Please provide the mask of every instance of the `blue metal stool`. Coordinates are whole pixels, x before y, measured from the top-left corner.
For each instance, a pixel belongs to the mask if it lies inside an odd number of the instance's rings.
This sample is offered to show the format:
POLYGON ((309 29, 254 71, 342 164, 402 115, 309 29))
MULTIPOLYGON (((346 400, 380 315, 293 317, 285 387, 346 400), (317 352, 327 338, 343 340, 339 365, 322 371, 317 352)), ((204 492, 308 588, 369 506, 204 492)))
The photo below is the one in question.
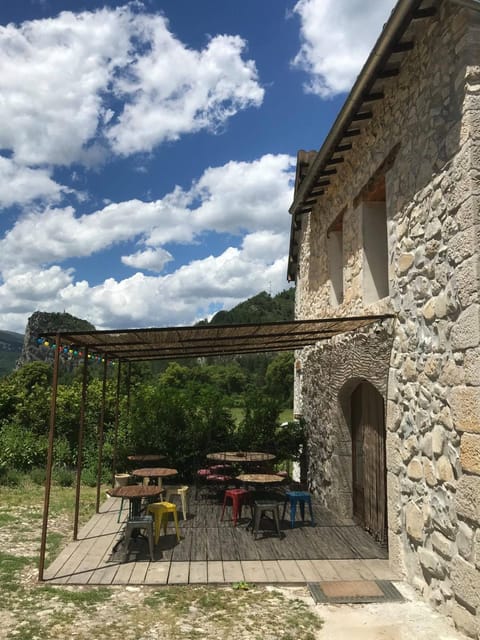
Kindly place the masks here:
POLYGON ((294 528, 296 513, 297 503, 299 504, 302 521, 305 521, 305 504, 308 504, 311 523, 311 526, 314 526, 314 520, 310 493, 306 491, 286 491, 285 495, 284 510, 283 508, 282 520, 284 517, 288 501, 290 504, 290 514, 291 528, 294 528))

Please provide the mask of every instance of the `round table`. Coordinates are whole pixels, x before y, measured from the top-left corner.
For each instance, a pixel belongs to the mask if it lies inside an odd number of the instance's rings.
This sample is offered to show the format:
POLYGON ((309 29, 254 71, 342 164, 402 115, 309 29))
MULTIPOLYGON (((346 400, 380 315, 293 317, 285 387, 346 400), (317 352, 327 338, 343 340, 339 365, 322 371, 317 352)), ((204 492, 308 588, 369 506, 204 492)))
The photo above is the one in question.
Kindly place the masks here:
POLYGON ((132 475, 144 478, 149 478, 149 480, 156 483, 160 489, 162 486, 162 478, 174 476, 178 474, 178 472, 176 469, 168 468, 147 467, 133 470, 132 475))
POLYGON ((134 462, 146 463, 153 462, 157 462, 165 458, 166 456, 162 454, 135 454, 127 456, 127 460, 134 462))
POLYGON ((210 453, 206 456, 209 460, 221 462, 230 462, 242 464, 243 463, 254 463, 270 461, 274 459, 276 455, 264 452, 242 451, 226 451, 224 452, 210 453))
POLYGON ((244 473, 246 474, 241 474, 236 477, 240 482, 247 484, 252 484, 267 485, 279 483, 283 482, 285 478, 276 474, 252 473, 244 473))
POLYGON ((108 495, 112 497, 117 497, 127 499, 129 500, 129 517, 135 517, 141 514, 141 502, 143 498, 153 498, 159 496, 162 492, 162 488, 155 485, 129 485, 125 486, 115 487, 107 490, 108 495))

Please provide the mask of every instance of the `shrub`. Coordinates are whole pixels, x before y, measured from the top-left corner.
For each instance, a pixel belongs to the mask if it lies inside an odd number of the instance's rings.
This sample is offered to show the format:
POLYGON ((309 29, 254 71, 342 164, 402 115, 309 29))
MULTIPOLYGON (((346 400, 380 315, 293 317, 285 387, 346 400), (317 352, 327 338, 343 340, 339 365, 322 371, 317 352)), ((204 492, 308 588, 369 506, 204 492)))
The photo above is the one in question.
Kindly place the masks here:
POLYGON ((62 487, 70 487, 74 485, 75 481, 75 473, 73 470, 61 467, 63 468, 58 468, 54 470, 53 475, 54 480, 62 487))
POLYGON ((23 474, 19 471, 14 469, 4 469, 0 476, 0 484, 11 487, 15 487, 20 486, 23 482, 25 478, 23 474))
POLYGON ((39 466, 45 463, 48 444, 47 436, 39 436, 16 423, 12 423, 4 426, 0 432, 0 465, 11 469, 24 470, 28 470, 33 466, 39 466))
POLYGON ((88 467, 82 470, 82 484, 87 485, 85 486, 95 487, 97 483, 97 470, 90 467, 88 467))
POLYGON ((33 467, 29 473, 31 481, 35 484, 41 486, 45 484, 46 476, 46 469, 42 467, 33 467))

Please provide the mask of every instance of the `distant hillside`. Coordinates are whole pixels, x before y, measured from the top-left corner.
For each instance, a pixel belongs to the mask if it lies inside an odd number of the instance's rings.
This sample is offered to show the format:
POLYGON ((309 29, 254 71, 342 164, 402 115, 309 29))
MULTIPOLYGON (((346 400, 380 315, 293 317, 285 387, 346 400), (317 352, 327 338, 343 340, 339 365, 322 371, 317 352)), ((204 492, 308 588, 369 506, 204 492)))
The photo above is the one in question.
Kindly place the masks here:
POLYGON ((294 319, 294 307, 295 289, 292 287, 281 292, 275 296, 270 296, 267 292, 262 292, 243 302, 228 311, 220 311, 212 317, 210 324, 235 324, 290 321, 294 319))
POLYGON ((24 336, 21 334, 13 332, 0 330, 0 377, 8 374, 15 368, 15 364, 21 353, 23 344, 24 336))
MULTIPOLYGON (((32 361, 52 359, 53 354, 38 345, 36 341, 43 333, 50 333, 57 330, 82 331, 96 328, 88 322, 66 313, 49 313, 36 311, 29 319, 24 335, 8 331, 0 331, 0 377, 11 373, 15 368, 32 361)), ((289 288, 272 297, 267 292, 262 292, 243 302, 228 311, 221 311, 214 315, 209 323, 205 320, 198 324, 236 324, 289 321, 294 319, 294 304, 295 288, 289 288)))

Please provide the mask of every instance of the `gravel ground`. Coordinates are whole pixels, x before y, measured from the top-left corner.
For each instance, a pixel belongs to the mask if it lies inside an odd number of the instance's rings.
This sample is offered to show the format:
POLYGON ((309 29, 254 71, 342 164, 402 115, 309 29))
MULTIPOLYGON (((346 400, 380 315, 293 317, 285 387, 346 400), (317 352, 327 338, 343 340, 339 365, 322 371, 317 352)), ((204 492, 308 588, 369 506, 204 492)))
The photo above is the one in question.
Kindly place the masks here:
MULTIPOLYGON (((264 587, 241 583, 227 587, 196 586, 146 587, 119 587, 50 586, 37 584, 37 565, 42 507, 38 504, 30 504, 28 499, 17 501, 0 487, 0 572, 0 639, 35 640, 51 640, 59 638, 83 640, 178 640, 210 639, 229 640, 460 640, 466 637, 455 631, 448 620, 436 613, 405 584, 395 583, 406 601, 385 604, 339 605, 316 604, 306 586, 284 587, 264 587)), ((61 508, 51 518, 49 529, 58 541, 66 541, 71 533, 71 519, 61 508)))

